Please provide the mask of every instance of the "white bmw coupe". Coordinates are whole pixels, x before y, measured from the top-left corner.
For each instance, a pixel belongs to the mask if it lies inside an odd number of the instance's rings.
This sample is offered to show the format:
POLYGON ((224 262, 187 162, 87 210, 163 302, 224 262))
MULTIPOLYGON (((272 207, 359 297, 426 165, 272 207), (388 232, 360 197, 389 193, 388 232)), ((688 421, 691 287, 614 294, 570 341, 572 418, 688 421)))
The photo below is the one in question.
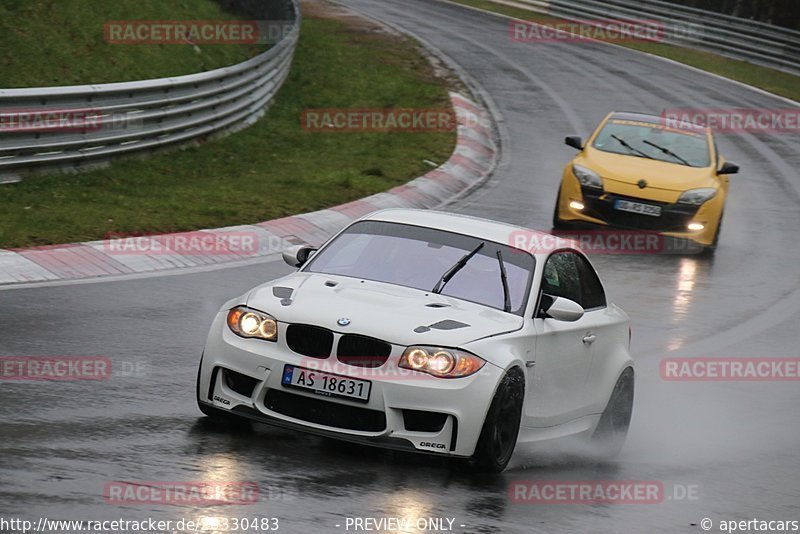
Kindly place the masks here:
POLYGON ((607 300, 603 285, 586 256, 567 241, 514 226, 471 217, 431 211, 394 209, 375 212, 349 225, 317 250, 298 246, 283 254, 285 260, 299 271, 260 286, 226 303, 213 321, 199 368, 196 393, 201 412, 217 419, 243 418, 361 444, 472 459, 481 470, 499 472, 507 466, 516 445, 574 436, 586 440, 601 457, 616 456, 626 436, 632 412, 634 381, 628 316, 607 300), (556 244, 526 251, 513 244, 525 241, 556 244))

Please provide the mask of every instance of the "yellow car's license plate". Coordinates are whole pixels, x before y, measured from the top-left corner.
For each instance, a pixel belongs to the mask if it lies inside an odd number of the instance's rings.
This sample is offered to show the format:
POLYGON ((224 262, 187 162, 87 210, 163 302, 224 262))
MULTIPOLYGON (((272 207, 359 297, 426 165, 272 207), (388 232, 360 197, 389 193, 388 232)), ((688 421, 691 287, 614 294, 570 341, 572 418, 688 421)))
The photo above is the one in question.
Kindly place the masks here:
POLYGON ((618 210, 623 211, 640 214, 657 217, 661 216, 661 208, 662 207, 648 204, 635 202, 619 199, 617 199, 614 204, 614 208, 618 210))

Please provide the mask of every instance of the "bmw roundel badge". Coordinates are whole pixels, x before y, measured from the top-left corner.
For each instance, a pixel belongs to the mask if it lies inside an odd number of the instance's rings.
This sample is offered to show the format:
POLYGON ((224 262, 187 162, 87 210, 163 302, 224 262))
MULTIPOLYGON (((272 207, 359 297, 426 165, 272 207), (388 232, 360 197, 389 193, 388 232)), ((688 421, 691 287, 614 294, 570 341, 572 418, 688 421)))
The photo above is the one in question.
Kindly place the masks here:
POLYGON ((351 320, 349 318, 343 317, 339 319, 338 319, 337 323, 341 326, 348 326, 351 322, 351 320))

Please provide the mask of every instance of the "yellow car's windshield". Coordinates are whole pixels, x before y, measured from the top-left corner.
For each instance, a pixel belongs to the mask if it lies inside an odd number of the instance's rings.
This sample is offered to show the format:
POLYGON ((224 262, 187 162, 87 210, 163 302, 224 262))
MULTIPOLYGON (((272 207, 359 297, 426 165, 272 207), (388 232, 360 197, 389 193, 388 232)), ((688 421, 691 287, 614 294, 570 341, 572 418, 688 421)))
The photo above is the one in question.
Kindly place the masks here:
POLYGON ((595 138, 593 147, 602 151, 652 159, 694 167, 706 167, 711 164, 707 137, 705 133, 666 127, 660 124, 628 120, 610 119, 595 138))

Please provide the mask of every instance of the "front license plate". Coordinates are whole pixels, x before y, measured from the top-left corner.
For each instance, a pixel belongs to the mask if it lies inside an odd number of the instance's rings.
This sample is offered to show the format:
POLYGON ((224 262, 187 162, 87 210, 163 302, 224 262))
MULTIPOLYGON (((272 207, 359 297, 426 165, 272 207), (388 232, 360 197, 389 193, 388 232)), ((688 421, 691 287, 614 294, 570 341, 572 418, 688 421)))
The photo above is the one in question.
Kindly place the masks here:
POLYGON ((369 400, 371 385, 370 381, 355 379, 286 364, 284 368, 282 379, 282 386, 307 390, 321 395, 345 398, 365 402, 369 400))
POLYGON ((661 216, 661 212, 662 210, 660 206, 628 201, 627 200, 617 199, 614 204, 614 208, 618 210, 640 214, 657 217, 661 216))

